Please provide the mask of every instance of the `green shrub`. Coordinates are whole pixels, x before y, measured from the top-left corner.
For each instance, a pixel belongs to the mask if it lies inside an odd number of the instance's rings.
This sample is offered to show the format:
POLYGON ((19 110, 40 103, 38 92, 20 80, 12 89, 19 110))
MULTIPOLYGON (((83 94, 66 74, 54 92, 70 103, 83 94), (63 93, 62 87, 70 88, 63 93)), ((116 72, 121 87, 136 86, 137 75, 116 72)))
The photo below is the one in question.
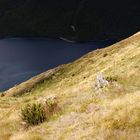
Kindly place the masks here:
POLYGON ((110 82, 117 82, 118 81, 118 77, 116 76, 110 76, 106 77, 106 80, 110 82))
POLYGON ((36 125, 45 121, 46 119, 46 115, 44 107, 41 103, 31 103, 33 104, 28 104, 24 107, 22 108, 21 113, 23 121, 25 121, 27 124, 32 125, 36 125))

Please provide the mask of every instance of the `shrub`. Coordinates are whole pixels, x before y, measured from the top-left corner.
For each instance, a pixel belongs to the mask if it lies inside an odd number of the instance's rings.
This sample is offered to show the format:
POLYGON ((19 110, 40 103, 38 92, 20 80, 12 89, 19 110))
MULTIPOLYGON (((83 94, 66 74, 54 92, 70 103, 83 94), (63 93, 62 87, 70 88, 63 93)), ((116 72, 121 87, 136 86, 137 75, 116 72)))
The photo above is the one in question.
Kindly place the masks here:
POLYGON ((44 107, 41 103, 34 103, 32 104, 27 104, 26 106, 22 108, 21 113, 23 121, 25 121, 27 124, 32 125, 36 125, 45 121, 46 119, 46 115, 44 107))
POLYGON ((117 82, 118 81, 118 77, 116 76, 109 76, 105 78, 110 82, 117 82))
POLYGON ((3 97, 6 95, 4 93, 0 93, 1 95, 0 96, 3 97))
POLYGON ((102 57, 105 57, 109 55, 106 53, 102 55, 104 56, 102 57))

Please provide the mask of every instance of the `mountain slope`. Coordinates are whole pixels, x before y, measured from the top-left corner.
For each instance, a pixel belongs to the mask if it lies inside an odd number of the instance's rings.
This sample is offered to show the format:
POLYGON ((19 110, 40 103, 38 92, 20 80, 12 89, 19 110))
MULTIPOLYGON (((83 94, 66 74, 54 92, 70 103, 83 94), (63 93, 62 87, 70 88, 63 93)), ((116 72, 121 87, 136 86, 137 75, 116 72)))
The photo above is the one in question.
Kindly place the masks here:
POLYGON ((102 139, 106 140, 110 139, 114 140, 127 139, 133 139, 137 140, 140 139, 140 100, 140 50, 140 33, 138 33, 129 38, 104 49, 94 51, 82 57, 76 61, 51 70, 39 75, 5 92, 5 97, 0 97, 0 138, 6 140, 20 140, 24 139, 31 140, 37 139, 42 140, 50 139, 51 140, 62 140, 64 139, 69 140, 74 139, 78 140, 97 139, 102 139), (57 96, 59 105, 62 111, 51 117, 49 121, 37 126, 28 128, 26 131, 21 126, 20 110, 23 105, 30 102, 36 102, 38 99, 48 97, 46 96, 53 95, 57 96), (101 72, 109 82, 109 86, 95 90, 96 79, 96 75, 101 72))
POLYGON ((114 1, 110 0, 106 1, 98 0, 67 0, 69 1, 61 0, 59 2, 56 0, 2 0, 0 3, 0 37, 19 36, 42 36, 65 37, 70 39, 82 41, 92 39, 96 40, 105 39, 117 39, 119 40, 128 36, 140 30, 140 21, 139 17, 140 15, 140 11, 139 7, 140 3, 139 0, 131 1, 133 0, 120 0, 114 1), (71 25, 75 26, 76 32, 72 29, 71 25))

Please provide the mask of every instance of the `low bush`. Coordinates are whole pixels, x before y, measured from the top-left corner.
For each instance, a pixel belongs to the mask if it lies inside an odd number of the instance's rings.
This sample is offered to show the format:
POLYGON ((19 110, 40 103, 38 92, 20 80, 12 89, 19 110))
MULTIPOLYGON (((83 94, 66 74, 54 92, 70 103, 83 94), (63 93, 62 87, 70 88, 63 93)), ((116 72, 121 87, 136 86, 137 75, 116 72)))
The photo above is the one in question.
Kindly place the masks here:
POLYGON ((46 113, 44 107, 41 103, 31 103, 33 104, 28 104, 22 108, 21 113, 23 121, 25 121, 27 124, 32 125, 36 125, 41 123, 45 121, 46 119, 46 113))
POLYGON ((108 53, 104 53, 106 54, 103 54, 103 58, 104 57, 108 56, 108 53))
POLYGON ((6 95, 4 93, 0 93, 0 96, 3 97, 6 95))
POLYGON ((109 76, 105 77, 107 81, 112 82, 117 82, 118 81, 118 77, 116 76, 109 76))

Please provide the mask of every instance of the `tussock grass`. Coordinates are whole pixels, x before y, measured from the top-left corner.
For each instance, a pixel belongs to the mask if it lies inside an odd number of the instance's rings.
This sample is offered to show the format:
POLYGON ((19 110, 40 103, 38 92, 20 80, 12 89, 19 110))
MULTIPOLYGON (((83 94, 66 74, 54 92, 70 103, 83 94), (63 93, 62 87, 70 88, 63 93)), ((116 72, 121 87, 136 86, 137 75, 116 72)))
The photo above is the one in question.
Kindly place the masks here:
POLYGON ((22 108, 21 113, 23 121, 25 121, 27 124, 32 125, 36 125, 42 123, 47 119, 44 106, 40 103, 35 103, 37 104, 33 103, 35 104, 28 104, 22 108))

